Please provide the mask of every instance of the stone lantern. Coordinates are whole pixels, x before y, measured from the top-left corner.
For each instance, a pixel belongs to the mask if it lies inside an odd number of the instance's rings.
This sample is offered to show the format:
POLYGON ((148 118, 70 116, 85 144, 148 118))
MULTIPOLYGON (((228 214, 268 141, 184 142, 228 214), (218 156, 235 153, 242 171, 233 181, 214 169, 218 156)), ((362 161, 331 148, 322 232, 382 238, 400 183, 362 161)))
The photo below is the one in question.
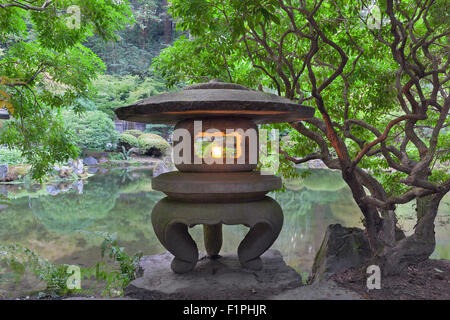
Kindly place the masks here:
POLYGON ((173 140, 173 157, 177 171, 165 173, 153 178, 152 189, 164 192, 167 196, 156 204, 152 212, 152 224, 157 237, 166 249, 174 255, 171 267, 174 272, 183 273, 193 270, 198 260, 198 247, 188 232, 188 228, 199 224, 203 224, 205 249, 209 257, 213 259, 218 258, 222 243, 222 224, 232 225, 241 224, 251 228, 238 247, 238 257, 242 267, 257 270, 262 268, 261 256, 273 243, 280 233, 283 222, 283 211, 276 201, 265 194, 281 187, 281 179, 273 175, 262 174, 257 170, 259 141, 258 124, 300 121, 312 117, 314 113, 314 109, 275 95, 252 90, 240 85, 213 80, 209 82, 185 87, 182 91, 157 95, 128 106, 114 110, 119 119, 137 122, 175 124, 173 140))

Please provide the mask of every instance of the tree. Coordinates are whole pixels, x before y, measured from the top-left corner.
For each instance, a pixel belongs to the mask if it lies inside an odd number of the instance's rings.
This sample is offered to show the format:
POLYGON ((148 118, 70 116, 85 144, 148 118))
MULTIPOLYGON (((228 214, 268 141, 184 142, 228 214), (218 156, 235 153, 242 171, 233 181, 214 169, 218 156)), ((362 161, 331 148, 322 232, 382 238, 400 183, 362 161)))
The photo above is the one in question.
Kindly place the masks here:
POLYGON ((111 150, 115 149, 119 138, 119 134, 115 129, 115 124, 106 114, 100 111, 86 111, 81 114, 76 114, 72 111, 67 110, 67 111, 62 112, 62 115, 65 127, 71 136, 71 140, 80 150, 96 150, 98 151, 111 150))
POLYGON ((96 90, 91 99, 93 105, 95 105, 96 109, 105 113, 112 119, 115 119, 114 109, 122 106, 131 104, 137 101, 163 92, 165 87, 163 81, 155 77, 142 80, 137 76, 128 75, 120 77, 109 75, 102 75, 95 79, 92 83, 96 90))
MULTIPOLYGON (((54 0, 18 1, 0 0, 0 100, 0 104, 8 106, 9 111, 15 119, 2 128, 0 143, 12 148, 18 147, 31 165, 34 178, 40 178, 56 162, 65 161, 69 158, 75 158, 79 151, 71 142, 70 137, 63 126, 59 112, 62 108, 73 105, 77 99, 88 98, 94 90, 89 84, 105 67, 101 60, 89 49, 82 44, 87 39, 95 34, 106 40, 115 40, 117 32, 133 21, 128 1, 102 0, 54 0)), ((82 104, 75 104, 75 111, 82 112, 82 104)))
MULTIPOLYGON (((374 261, 379 264, 385 274, 399 273, 405 266, 427 259, 435 248, 434 223, 440 201, 450 189, 450 178, 444 163, 449 160, 448 144, 449 134, 447 117, 450 104, 448 93, 449 69, 449 2, 444 0, 404 1, 390 0, 373 2, 346 0, 319 1, 309 2, 297 0, 189 1, 173 0, 171 10, 179 28, 192 34, 191 39, 180 38, 154 62, 154 67, 166 78, 169 85, 184 81, 189 83, 217 77, 252 87, 267 90, 316 108, 316 117, 302 122, 290 123, 291 139, 297 142, 282 151, 285 160, 298 164, 313 159, 321 159, 329 168, 339 169, 364 217, 364 222, 374 261), (417 201, 417 224, 413 234, 406 238, 396 225, 395 205, 412 201, 417 201)), ((284 130, 287 124, 275 126, 284 130)))
POLYGON ((106 73, 124 76, 129 74, 133 75, 137 75, 141 78, 151 76, 148 71, 153 58, 159 54, 161 48, 166 47, 171 41, 172 32, 171 27, 172 22, 165 6, 163 0, 130 0, 130 4, 131 10, 135 19, 135 23, 118 33, 119 41, 102 41, 101 37, 95 36, 87 40, 86 46, 91 49, 100 57, 107 67, 106 73))

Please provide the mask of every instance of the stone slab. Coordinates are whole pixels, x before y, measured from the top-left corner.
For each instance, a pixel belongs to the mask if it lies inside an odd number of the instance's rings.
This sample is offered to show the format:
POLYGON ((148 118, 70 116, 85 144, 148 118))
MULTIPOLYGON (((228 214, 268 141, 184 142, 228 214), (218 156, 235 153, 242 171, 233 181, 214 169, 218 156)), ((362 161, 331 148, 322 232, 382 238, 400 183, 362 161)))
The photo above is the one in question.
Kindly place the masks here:
POLYGON ((125 295, 130 298, 155 300, 164 299, 176 299, 197 300, 201 299, 212 300, 255 299, 265 299, 290 289, 302 286, 301 276, 292 268, 286 265, 279 251, 275 250, 270 250, 261 256, 265 267, 260 271, 253 271, 241 268, 236 254, 227 254, 216 260, 211 260, 205 257, 201 258, 194 270, 186 274, 174 274, 169 267, 173 257, 170 253, 145 257, 140 261, 140 276, 132 282, 125 290, 125 295))

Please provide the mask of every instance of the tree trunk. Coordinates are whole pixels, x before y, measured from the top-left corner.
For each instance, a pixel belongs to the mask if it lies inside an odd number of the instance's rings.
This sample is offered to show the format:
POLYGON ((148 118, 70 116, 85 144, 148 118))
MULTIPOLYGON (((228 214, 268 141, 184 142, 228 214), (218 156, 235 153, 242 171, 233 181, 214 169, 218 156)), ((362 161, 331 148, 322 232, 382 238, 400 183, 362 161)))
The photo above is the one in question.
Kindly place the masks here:
POLYGON ((417 221, 413 235, 405 237, 404 233, 397 226, 397 220, 394 210, 381 210, 381 218, 378 210, 375 206, 369 205, 357 199, 362 199, 365 193, 354 175, 344 173, 343 177, 351 189, 354 198, 364 216, 364 224, 366 233, 370 246, 373 258, 371 264, 379 265, 384 275, 392 275, 399 274, 409 265, 415 264, 428 259, 435 249, 435 240, 434 223, 440 202, 445 193, 440 193, 416 199, 417 207, 417 221))
POLYGON ((143 28, 141 28, 141 49, 144 50, 146 45, 146 36, 147 38, 146 31, 146 27, 145 24, 143 28))
POLYGON ((417 223, 413 234, 398 241, 392 247, 386 244, 381 253, 376 258, 377 263, 380 267, 384 275, 393 275, 401 273, 407 266, 421 262, 428 259, 433 252, 436 244, 435 238, 434 223, 440 202, 444 195, 442 193, 416 199, 417 207, 417 223))
POLYGON ((344 170, 343 172, 343 178, 347 184, 350 188, 354 199, 361 211, 364 217, 364 225, 366 232, 367 237, 371 248, 373 252, 377 252, 379 250, 380 246, 378 238, 378 234, 382 224, 382 220, 379 215, 377 208, 373 206, 371 206, 360 200, 364 198, 366 194, 362 185, 355 175, 344 170))
POLYGON ((164 42, 168 44, 171 42, 172 28, 172 22, 170 16, 168 12, 168 1, 166 0, 164 0, 162 1, 164 13, 163 22, 163 34, 164 42))

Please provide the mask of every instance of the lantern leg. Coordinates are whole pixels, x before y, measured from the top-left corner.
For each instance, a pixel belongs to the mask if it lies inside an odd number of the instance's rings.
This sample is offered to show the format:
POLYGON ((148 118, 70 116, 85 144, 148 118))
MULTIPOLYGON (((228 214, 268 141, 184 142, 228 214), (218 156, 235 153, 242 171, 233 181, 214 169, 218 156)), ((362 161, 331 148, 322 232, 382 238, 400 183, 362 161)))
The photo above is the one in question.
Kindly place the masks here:
POLYGON ((190 271, 194 269, 198 261, 198 249, 196 244, 190 235, 188 231, 188 227, 184 224, 180 223, 173 223, 168 225, 165 234, 165 239, 166 247, 175 257, 172 262, 171 265, 172 270, 176 273, 185 273, 190 271))
POLYGON ((271 247, 277 238, 282 228, 283 222, 283 217, 282 210, 274 200, 272 203, 272 211, 269 219, 258 219, 251 225, 249 231, 238 247, 238 257, 242 267, 254 270, 261 270, 263 265, 260 256, 271 247))
POLYGON ((222 225, 220 222, 219 224, 209 225, 203 225, 204 237, 204 242, 205 248, 209 258, 214 259, 218 258, 220 250, 222 246, 223 241, 222 230, 222 225))
POLYGON ((172 270, 176 273, 185 273, 194 269, 198 261, 198 249, 196 244, 188 232, 188 226, 180 222, 174 221, 169 217, 167 217, 164 204, 164 201, 160 201, 159 205, 155 206, 152 212, 152 222, 157 238, 168 251, 174 255, 174 258, 171 264, 172 270))

